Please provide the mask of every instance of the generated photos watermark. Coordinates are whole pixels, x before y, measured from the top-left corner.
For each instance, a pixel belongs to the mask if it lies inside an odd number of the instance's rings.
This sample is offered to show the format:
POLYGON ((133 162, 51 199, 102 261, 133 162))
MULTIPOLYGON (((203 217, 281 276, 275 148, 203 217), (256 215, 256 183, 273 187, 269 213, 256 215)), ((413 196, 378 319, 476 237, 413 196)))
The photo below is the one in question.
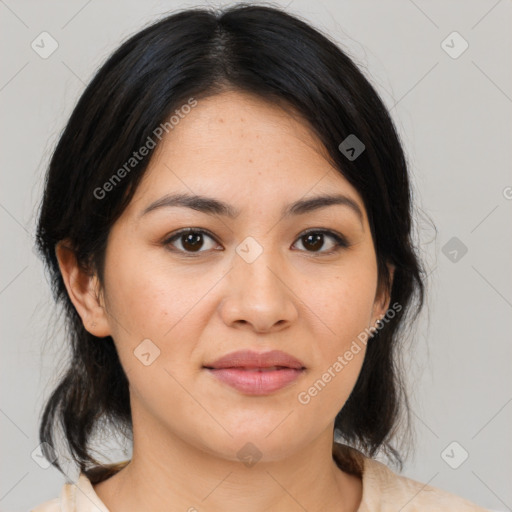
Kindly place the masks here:
POLYGON ((336 377, 362 349, 362 346, 366 346, 368 339, 372 337, 380 330, 391 320, 395 317, 396 313, 402 309, 402 305, 396 301, 386 312, 382 319, 378 322, 378 326, 366 328, 353 340, 349 349, 345 351, 343 355, 339 355, 332 365, 329 366, 319 379, 311 386, 306 390, 299 392, 297 396, 298 401, 303 405, 310 403, 311 399, 316 396, 322 391, 331 380, 336 377))
POLYGON ((156 147, 157 143, 154 138, 161 142, 164 133, 168 134, 191 110, 194 107, 199 103, 192 96, 188 101, 179 108, 175 110, 175 115, 172 115, 167 122, 161 124, 153 130, 152 135, 148 136, 145 143, 136 151, 133 152, 131 157, 100 187, 96 187, 93 192, 95 198, 101 200, 105 198, 108 192, 112 191, 122 180, 128 174, 148 155, 150 151, 156 147))

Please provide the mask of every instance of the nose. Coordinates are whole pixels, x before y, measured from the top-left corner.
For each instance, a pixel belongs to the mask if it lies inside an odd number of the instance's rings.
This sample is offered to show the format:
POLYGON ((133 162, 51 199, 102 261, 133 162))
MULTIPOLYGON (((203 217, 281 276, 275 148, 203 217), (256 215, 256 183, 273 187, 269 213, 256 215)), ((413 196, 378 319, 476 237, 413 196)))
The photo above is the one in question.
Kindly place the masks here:
POLYGON ((226 277, 224 297, 220 305, 220 314, 224 322, 230 327, 245 328, 258 333, 276 332, 286 328, 294 322, 298 315, 297 303, 299 299, 293 292, 290 275, 283 266, 285 264, 268 251, 264 250, 256 260, 249 263, 237 255, 234 259, 233 267, 226 277))

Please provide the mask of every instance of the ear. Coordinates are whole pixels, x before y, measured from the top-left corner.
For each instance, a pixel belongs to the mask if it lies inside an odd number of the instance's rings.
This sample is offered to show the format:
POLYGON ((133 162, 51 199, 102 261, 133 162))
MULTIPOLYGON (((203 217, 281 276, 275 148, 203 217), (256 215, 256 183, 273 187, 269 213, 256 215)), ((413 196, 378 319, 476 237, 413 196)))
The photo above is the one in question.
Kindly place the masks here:
POLYGON ((393 283, 394 274, 395 270, 395 266, 390 263, 386 264, 389 274, 389 280, 380 282, 377 291, 372 312, 372 320, 371 325, 375 325, 377 321, 383 318, 388 310, 391 296, 391 291, 393 283))
POLYGON ((68 241, 64 240, 56 245, 55 251, 59 266, 69 297, 81 318, 85 329, 96 337, 105 337, 110 335, 111 333, 105 308, 100 293, 100 284, 96 274, 78 264, 75 253, 68 241))

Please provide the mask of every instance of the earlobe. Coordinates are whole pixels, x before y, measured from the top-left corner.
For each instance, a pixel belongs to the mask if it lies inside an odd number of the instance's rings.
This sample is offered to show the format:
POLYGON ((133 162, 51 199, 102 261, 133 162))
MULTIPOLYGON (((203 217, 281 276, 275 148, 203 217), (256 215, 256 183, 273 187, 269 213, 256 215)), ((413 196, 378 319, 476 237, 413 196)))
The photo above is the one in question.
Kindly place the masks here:
POLYGON ((96 274, 80 265, 77 261, 75 253, 70 244, 64 240, 56 244, 55 250, 60 269, 69 297, 82 320, 85 329, 96 337, 104 337, 110 335, 110 329, 105 308, 102 304, 99 292, 99 282, 96 274))

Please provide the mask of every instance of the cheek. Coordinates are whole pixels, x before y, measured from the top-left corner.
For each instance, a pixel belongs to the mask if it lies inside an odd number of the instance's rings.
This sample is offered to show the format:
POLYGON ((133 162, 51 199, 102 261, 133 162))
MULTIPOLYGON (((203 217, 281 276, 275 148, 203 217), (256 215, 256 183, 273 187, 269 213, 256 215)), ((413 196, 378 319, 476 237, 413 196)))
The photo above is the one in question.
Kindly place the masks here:
POLYGON ((376 261, 370 252, 346 261, 329 280, 323 279, 309 280, 307 306, 311 312, 311 318, 318 318, 317 330, 312 334, 315 341, 315 364, 310 376, 298 392, 297 397, 300 404, 314 414, 324 414, 330 417, 338 412, 347 400, 358 378, 364 359, 377 283, 376 261))
POLYGON ((316 428, 321 430, 334 420, 347 401, 357 381, 363 363, 366 350, 366 344, 358 340, 359 328, 352 322, 339 327, 339 333, 335 340, 318 340, 316 351, 316 363, 303 383, 295 392, 296 409, 303 425, 307 425, 314 420, 316 428))
POLYGON ((125 253, 123 257, 111 262, 106 268, 107 310, 112 314, 109 322, 120 359, 126 373, 133 376, 135 386, 139 385, 144 386, 149 374, 154 381, 150 393, 155 391, 157 384, 167 388, 171 378, 165 369, 181 378, 195 371, 195 367, 197 344, 208 318, 212 313, 213 306, 209 300, 213 294, 209 293, 225 272, 212 272, 198 276, 185 271, 180 271, 168 264, 163 265, 161 261, 150 261, 142 255, 131 258, 125 253), (147 361, 153 361, 149 366, 144 366, 144 356, 147 361))
POLYGON ((120 336, 125 336, 128 331, 135 338, 153 337, 160 340, 164 340, 171 335, 171 331, 188 315, 199 302, 215 276, 211 279, 207 276, 201 279, 194 278, 168 264, 164 265, 161 260, 153 262, 142 254, 138 257, 126 256, 111 263, 106 273, 108 280, 106 286, 108 290, 107 305, 115 318, 112 326, 120 336))
POLYGON ((374 303, 377 284, 377 276, 376 263, 371 254, 355 254, 334 269, 318 269, 315 279, 309 279, 300 285, 305 304, 309 309, 312 317, 316 317, 319 323, 319 332, 334 340, 328 345, 333 348, 342 349, 344 345, 366 328, 369 327, 374 303))

